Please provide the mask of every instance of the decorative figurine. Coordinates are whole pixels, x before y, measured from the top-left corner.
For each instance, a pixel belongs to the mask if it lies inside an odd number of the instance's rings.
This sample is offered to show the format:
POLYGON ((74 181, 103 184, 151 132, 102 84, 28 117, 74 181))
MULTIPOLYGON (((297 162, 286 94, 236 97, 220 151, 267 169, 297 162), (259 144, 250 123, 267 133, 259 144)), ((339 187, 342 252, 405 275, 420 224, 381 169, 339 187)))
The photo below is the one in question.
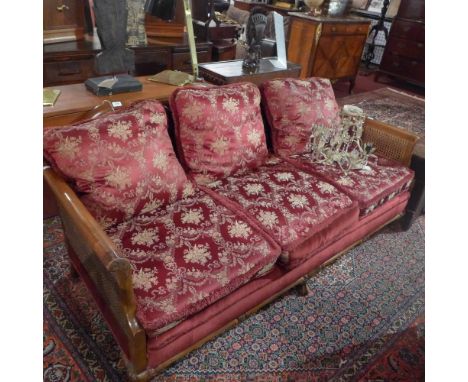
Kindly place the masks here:
POLYGON ((244 68, 250 71, 255 71, 258 67, 261 56, 261 48, 260 41, 264 38, 267 21, 267 16, 265 11, 259 7, 254 7, 251 11, 246 27, 246 42, 248 47, 247 50, 247 56, 243 62, 243 68, 244 68))

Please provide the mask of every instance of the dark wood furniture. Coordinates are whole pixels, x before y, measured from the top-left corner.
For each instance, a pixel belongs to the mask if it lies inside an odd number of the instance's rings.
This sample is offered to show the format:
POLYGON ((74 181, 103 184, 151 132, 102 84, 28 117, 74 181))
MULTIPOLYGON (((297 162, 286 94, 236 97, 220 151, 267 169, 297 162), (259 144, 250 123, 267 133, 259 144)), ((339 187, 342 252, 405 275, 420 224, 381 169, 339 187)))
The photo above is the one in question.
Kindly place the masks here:
POLYGON ((415 179, 413 188, 411 192, 411 196, 406 209, 406 213, 402 220, 402 225, 403 229, 408 230, 416 219, 418 217, 425 212, 425 156, 420 154, 412 156, 410 168, 415 171, 415 179))
POLYGON ((79 40, 84 38, 85 22, 85 9, 83 0, 43 0, 43 42, 46 44, 66 41, 79 40))
POLYGON ((390 31, 388 43, 387 43, 379 70, 376 75, 376 82, 382 73, 400 78, 419 86, 424 86, 425 78, 425 4, 424 0, 402 0, 397 15, 394 20, 390 31))
POLYGON ((254 83, 258 85, 267 80, 276 78, 295 77, 299 77, 301 66, 290 62, 289 61, 287 68, 284 69, 275 67, 269 60, 267 57, 260 60, 260 64, 258 70, 252 73, 249 72, 242 67, 243 60, 236 60, 199 64, 200 76, 207 81, 217 85, 221 85, 244 81, 254 83))
POLYGON ((355 16, 339 17, 313 17, 304 13, 290 12, 291 17, 289 30, 288 59, 293 62, 300 64, 302 68, 300 76, 304 78, 313 76, 327 78, 333 80, 350 80, 350 94, 354 86, 370 25, 370 20, 355 16))
POLYGON ((275 4, 269 4, 257 2, 252 2, 241 0, 234 0, 234 5, 236 8, 250 12, 251 9, 255 7, 261 7, 269 11, 275 11, 279 13, 283 16, 287 16, 289 12, 295 11, 299 11, 299 9, 293 8, 286 8, 274 5, 275 4))
MULTIPOLYGON (((94 66, 94 57, 102 49, 97 36, 86 40, 45 45, 43 49, 43 86, 52 86, 83 82, 87 79, 97 75, 94 66)), ((135 70, 133 74, 137 76, 154 74, 166 69, 170 69, 191 72, 190 53, 188 45, 182 42, 167 44, 150 44, 146 46, 132 48, 135 52, 135 70)), ((208 42, 197 43, 197 54, 199 62, 212 62, 212 44, 208 42)))

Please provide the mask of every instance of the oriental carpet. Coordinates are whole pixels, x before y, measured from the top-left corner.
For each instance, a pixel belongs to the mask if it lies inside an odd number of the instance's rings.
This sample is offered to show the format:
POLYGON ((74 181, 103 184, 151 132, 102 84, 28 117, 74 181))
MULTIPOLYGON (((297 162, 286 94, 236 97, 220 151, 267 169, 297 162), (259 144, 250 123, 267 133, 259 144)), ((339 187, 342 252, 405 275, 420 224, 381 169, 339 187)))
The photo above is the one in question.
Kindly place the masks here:
MULTIPOLYGON (((233 328, 191 353, 156 378, 152 382, 167 381, 258 381, 270 382, 289 381, 424 381, 424 217, 419 217, 408 231, 402 233, 396 221, 321 271, 307 282, 312 292, 308 297, 300 296, 293 290, 233 328)), ((81 280, 71 279, 59 217, 44 221, 44 381, 126 381, 124 363, 113 338, 81 280)))

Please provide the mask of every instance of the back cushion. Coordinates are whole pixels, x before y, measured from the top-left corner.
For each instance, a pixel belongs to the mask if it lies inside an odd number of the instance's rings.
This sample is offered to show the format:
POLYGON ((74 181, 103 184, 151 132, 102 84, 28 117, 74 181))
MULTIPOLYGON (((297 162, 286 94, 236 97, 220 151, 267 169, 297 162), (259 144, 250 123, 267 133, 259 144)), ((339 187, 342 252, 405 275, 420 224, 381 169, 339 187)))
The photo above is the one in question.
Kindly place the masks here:
POLYGON ((228 176, 239 170, 256 167, 264 161, 268 154, 260 106, 260 93, 257 87, 250 83, 239 83, 230 85, 215 87, 179 88, 173 94, 170 101, 174 118, 179 154, 181 160, 186 169, 193 173, 197 182, 207 183, 218 177, 228 176))
POLYGON ((315 124, 319 124, 331 127, 337 126, 339 122, 339 110, 330 81, 322 78, 311 78, 307 79, 278 79, 265 82, 261 88, 263 105, 271 130, 273 150, 278 155, 287 156, 304 153, 309 150, 308 144, 315 124))
POLYGON ((106 114, 95 119, 66 127, 49 129, 44 132, 44 155, 54 168, 68 179, 76 190, 82 194, 82 200, 96 219, 105 227, 122 222, 141 212, 145 212, 163 206, 180 198, 182 194, 192 187, 176 157, 167 130, 167 117, 163 106, 159 101, 141 101, 122 111, 106 114))

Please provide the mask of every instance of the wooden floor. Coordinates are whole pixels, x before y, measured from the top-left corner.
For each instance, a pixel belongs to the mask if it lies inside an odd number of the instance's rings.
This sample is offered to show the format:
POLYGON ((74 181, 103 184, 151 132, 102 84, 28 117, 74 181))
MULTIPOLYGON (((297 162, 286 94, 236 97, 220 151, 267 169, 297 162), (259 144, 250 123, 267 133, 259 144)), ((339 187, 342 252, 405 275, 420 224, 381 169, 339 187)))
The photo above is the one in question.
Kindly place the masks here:
MULTIPOLYGON (((404 91, 408 93, 424 97, 425 93, 425 89, 395 78, 391 78, 385 75, 381 75, 378 82, 374 81, 376 67, 368 69, 362 66, 356 79, 356 84, 352 94, 356 94, 370 91, 386 87, 390 87, 404 91)), ((339 81, 333 85, 336 98, 341 98, 349 95, 348 90, 350 84, 346 81, 339 81)))

